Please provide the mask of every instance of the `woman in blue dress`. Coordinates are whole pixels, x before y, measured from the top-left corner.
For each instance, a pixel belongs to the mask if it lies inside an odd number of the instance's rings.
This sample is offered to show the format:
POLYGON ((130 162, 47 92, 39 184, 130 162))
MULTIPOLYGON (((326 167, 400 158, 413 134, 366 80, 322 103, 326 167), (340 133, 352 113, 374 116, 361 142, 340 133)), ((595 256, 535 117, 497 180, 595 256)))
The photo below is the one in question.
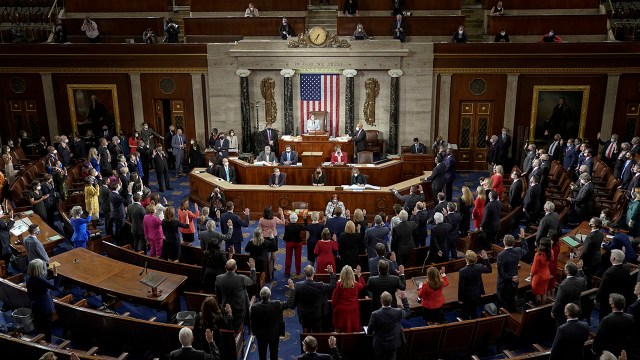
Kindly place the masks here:
POLYGON ((71 211, 71 225, 74 231, 73 235, 71 239, 72 243, 74 244, 74 248, 78 248, 80 247, 85 248, 89 237, 89 233, 87 229, 87 224, 91 222, 91 217, 92 213, 90 212, 86 219, 81 217, 83 213, 83 210, 81 206, 74 206, 71 211))

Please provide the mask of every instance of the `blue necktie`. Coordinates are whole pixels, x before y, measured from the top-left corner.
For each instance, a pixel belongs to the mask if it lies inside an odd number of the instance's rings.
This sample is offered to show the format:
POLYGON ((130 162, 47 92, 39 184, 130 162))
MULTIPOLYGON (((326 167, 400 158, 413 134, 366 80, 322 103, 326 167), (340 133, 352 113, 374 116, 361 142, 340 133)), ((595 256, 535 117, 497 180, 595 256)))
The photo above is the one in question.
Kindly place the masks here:
POLYGON ((226 178, 227 182, 230 182, 229 175, 229 171, 227 167, 225 167, 226 178))

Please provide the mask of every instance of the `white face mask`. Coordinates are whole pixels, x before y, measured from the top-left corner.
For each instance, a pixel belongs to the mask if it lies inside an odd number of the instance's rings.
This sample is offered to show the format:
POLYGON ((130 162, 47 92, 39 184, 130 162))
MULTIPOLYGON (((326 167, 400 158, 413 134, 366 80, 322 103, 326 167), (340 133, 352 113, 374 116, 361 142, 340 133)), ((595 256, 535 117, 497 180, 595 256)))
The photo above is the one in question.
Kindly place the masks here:
MULTIPOLYGON (((506 33, 507 32, 500 32, 500 33, 503 37, 506 33)), ((504 132, 503 134, 505 134, 504 132)))
POLYGON ((192 144, 196 143, 192 140, 192 141, 189 142, 192 144))
POLYGON ((209 162, 209 166, 213 166, 214 164, 211 162, 209 162))
POLYGON ((611 138, 611 142, 615 142, 617 141, 613 138, 611 138))
POLYGON ((459 30, 458 32, 460 35, 463 34, 464 31, 463 30, 459 30))

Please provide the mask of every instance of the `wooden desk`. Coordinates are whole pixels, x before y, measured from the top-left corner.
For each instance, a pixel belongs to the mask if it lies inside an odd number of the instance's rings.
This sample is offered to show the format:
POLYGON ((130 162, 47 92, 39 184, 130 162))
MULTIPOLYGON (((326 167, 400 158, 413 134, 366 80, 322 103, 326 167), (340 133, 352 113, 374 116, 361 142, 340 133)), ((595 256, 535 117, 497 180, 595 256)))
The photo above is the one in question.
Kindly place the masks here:
MULTIPOLYGON (((253 184, 266 185, 275 167, 279 168, 281 173, 286 173, 286 185, 311 185, 311 178, 317 166, 315 161, 309 166, 305 164, 294 166, 283 166, 261 165, 257 166, 238 159, 230 159, 230 162, 234 167, 236 171, 236 179, 239 184, 253 184)), ((374 166, 360 165, 356 165, 362 174, 368 177, 368 183, 377 186, 390 186, 402 181, 402 174, 403 162, 398 160, 393 160, 374 166)), ((326 175, 326 185, 332 187, 350 184, 352 168, 351 166, 344 165, 342 166, 326 166, 322 168, 326 175)))
POLYGON ((607 14, 587 15, 576 15, 570 14, 568 15, 519 15, 487 16, 487 34, 493 36, 499 32, 501 28, 506 28, 509 35, 537 35, 541 37, 553 28, 560 37, 564 35, 605 35, 607 31, 607 14))
MULTIPOLYGON (((458 301, 458 286, 459 272, 446 273, 449 282, 449 286, 443 289, 443 295, 446 301, 445 306, 455 306, 458 301)), ((492 263, 493 272, 481 274, 486 294, 482 296, 484 301, 496 294, 497 278, 497 263, 492 263)), ((406 285, 407 287, 405 291, 411 308, 416 309, 420 308, 422 305, 417 302, 417 288, 412 279, 406 279, 406 285)), ((532 266, 520 260, 519 278, 520 278, 518 289, 521 290, 530 287, 531 283, 524 280, 529 276, 532 266)), ((398 303, 401 303, 398 297, 398 303)))
MULTIPOLYGON (((235 205, 235 211, 239 214, 245 208, 251 208, 253 218, 259 218, 265 206, 272 206, 275 210, 279 207, 286 209, 291 209, 291 204, 295 201, 303 201, 308 203, 310 209, 325 209, 327 203, 333 194, 337 194, 346 207, 351 210, 358 208, 366 209, 369 217, 382 212, 386 214, 392 214, 392 207, 397 201, 390 189, 396 189, 405 194, 411 186, 421 184, 421 177, 428 176, 430 172, 426 172, 423 176, 396 183, 389 187, 382 187, 378 190, 338 190, 333 186, 324 186, 320 187, 287 185, 279 188, 272 188, 267 185, 253 185, 231 184, 205 172, 195 173, 205 169, 199 168, 189 174, 190 184, 190 200, 202 205, 206 202, 214 187, 218 186, 223 190, 227 201, 232 201, 235 205)), ((425 194, 429 193, 429 188, 425 188, 425 194)), ((235 170, 238 174, 238 166, 235 170)), ((398 169, 398 174, 402 173, 398 169)))
MULTIPOLYGON (((60 235, 47 224, 45 220, 42 219, 34 213, 35 214, 25 215, 21 214, 21 218, 25 218, 30 219, 31 223, 36 224, 39 226, 41 233, 37 237, 39 241, 43 244, 44 248, 51 257, 54 247, 65 240, 64 236, 60 235), (60 237, 55 240, 47 240, 54 237, 60 237)), ((10 235, 10 244, 11 248, 22 256, 26 255, 26 250, 21 241, 28 235, 28 231, 26 230, 19 236, 10 235), (20 243, 16 242, 20 239, 20 243)))
MULTIPOLYGON (((458 15, 434 15, 430 16, 417 16, 405 17, 406 25, 406 29, 405 33, 409 36, 452 36, 458 26, 463 25, 466 17, 458 15)), ((392 28, 396 17, 388 16, 372 16, 342 17, 337 17, 337 34, 340 36, 352 36, 356 28, 357 24, 361 23, 367 35, 383 38, 392 38, 392 28)))
MULTIPOLYGON (((543 10, 550 9, 597 9, 599 5, 599 1, 595 0, 565 0, 561 1, 553 0, 540 0, 536 1, 524 0, 510 0, 506 9, 507 14, 511 10, 522 10, 539 9, 543 10)), ((494 0, 483 0, 483 8, 487 10, 492 10, 490 9, 498 3, 494 0)))
MULTIPOLYGON (((323 161, 330 161, 332 152, 337 145, 341 146, 342 151, 348 155, 349 159, 353 159, 354 146, 352 140, 345 142, 330 140, 328 135, 302 135, 304 136, 294 138, 296 140, 286 141, 281 138, 278 141, 279 149, 283 151, 286 145, 290 145, 292 149, 300 155, 304 152, 322 152, 323 161)), ((282 154, 278 154, 279 157, 282 154)))
MULTIPOLYGON (((461 10, 461 1, 437 0, 406 0, 405 3, 404 9, 412 11, 423 10, 461 10)), ((389 12, 391 9, 390 1, 386 0, 368 0, 359 2, 359 11, 382 11, 389 12)), ((344 9, 342 0, 339 4, 340 13, 344 9)))
MULTIPOLYGON (((188 36, 191 35, 231 35, 254 36, 269 36, 274 38, 279 38, 279 34, 278 30, 282 21, 280 17, 268 17, 246 18, 240 14, 236 17, 200 18, 184 17, 184 34, 188 36)), ((305 31, 305 17, 287 17, 288 21, 297 35, 305 31)))
POLYGON ((577 234, 585 235, 589 234, 591 230, 588 221, 584 221, 577 226, 577 227, 565 234, 560 237, 560 252, 558 255, 558 260, 557 264, 556 274, 561 276, 561 280, 564 276, 564 268, 567 262, 571 261, 570 254, 575 252, 578 249, 582 247, 582 243, 575 247, 572 247, 561 239, 567 236, 574 236, 577 234))
POLYGON ((77 248, 51 258, 51 261, 56 261, 61 264, 58 268, 59 274, 96 292, 109 293, 142 304, 165 309, 169 319, 180 310, 179 295, 179 289, 186 280, 186 276, 178 275, 157 271, 152 272, 166 276, 166 280, 157 288, 163 292, 159 297, 153 298, 148 297, 148 287, 139 281, 143 276, 139 275, 143 268, 108 258, 97 254, 83 248, 77 248))
POLYGON ((419 176, 425 172, 423 171, 429 171, 433 170, 435 158, 433 154, 419 154, 405 153, 400 157, 404 163, 403 170, 403 179, 407 179, 419 176))
MULTIPOLYGON (((235 1, 222 1, 200 0, 190 0, 190 8, 191 12, 238 12, 239 16, 244 14, 248 3, 235 1)), ((269 11, 307 11, 307 0, 290 0, 286 1, 276 0, 262 0, 255 3, 256 7, 260 12, 269 11)))

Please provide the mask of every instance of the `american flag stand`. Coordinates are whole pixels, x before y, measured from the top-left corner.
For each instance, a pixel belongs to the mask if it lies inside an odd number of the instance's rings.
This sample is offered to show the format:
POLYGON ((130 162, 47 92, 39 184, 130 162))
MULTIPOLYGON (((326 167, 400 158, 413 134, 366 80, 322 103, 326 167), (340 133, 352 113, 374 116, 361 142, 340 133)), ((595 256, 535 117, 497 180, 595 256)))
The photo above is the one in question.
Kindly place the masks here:
POLYGON ((327 126, 327 131, 330 137, 334 137, 339 135, 339 127, 340 123, 339 118, 340 114, 339 110, 340 92, 340 74, 303 74, 300 75, 300 99, 301 97, 299 126, 300 132, 304 133, 305 128, 305 122, 308 118, 311 111, 325 111, 327 115, 325 126, 327 126))

